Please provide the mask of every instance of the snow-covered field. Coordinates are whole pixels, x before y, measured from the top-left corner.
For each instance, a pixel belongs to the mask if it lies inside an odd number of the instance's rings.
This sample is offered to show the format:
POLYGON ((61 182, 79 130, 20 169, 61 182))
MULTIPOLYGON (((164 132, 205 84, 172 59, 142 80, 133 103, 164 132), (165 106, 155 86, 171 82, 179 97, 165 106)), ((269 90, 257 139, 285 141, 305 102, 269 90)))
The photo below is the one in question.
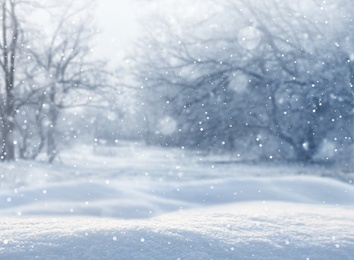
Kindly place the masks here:
POLYGON ((124 143, 114 148, 97 147, 94 153, 92 147, 79 146, 61 156, 62 163, 50 165, 39 162, 22 161, 0 164, 0 259, 352 259, 354 252, 354 198, 353 173, 342 174, 330 168, 268 165, 256 166, 237 163, 233 157, 204 157, 182 150, 148 148, 138 145, 124 143))

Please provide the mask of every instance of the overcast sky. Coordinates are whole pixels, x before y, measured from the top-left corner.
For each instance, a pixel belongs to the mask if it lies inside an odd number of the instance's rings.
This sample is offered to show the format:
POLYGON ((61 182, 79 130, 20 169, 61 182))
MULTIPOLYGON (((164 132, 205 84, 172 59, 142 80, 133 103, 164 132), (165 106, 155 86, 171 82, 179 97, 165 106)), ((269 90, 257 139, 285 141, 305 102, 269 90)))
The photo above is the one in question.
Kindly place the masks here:
POLYGON ((97 46, 95 52, 108 58, 113 61, 121 59, 132 44, 139 36, 139 29, 138 20, 144 12, 143 8, 139 8, 139 6, 135 1, 129 0, 99 0, 99 6, 96 11, 96 15, 99 27, 102 31, 98 38, 97 46))
POLYGON ((197 14, 204 14, 207 12, 201 8, 210 9, 204 0, 134 0, 97 0, 99 6, 96 11, 96 15, 99 26, 103 31, 99 37, 99 38, 95 52, 113 61, 122 59, 132 45, 134 41, 138 40, 139 36, 141 33, 141 26, 139 23, 154 12, 161 13, 168 16, 171 13, 179 13, 184 17, 194 17, 199 15, 197 14))

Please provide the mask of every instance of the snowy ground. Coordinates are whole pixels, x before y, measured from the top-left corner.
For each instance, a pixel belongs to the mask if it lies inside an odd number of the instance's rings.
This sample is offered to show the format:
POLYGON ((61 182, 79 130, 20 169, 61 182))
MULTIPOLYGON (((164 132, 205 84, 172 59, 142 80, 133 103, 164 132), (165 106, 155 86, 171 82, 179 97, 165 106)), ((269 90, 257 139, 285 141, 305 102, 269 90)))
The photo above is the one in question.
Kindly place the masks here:
POLYGON ((354 198, 353 173, 342 174, 334 170, 317 167, 284 166, 270 165, 256 166, 237 163, 226 164, 225 161, 236 161, 231 157, 225 158, 203 157, 181 150, 166 150, 130 144, 123 144, 113 148, 98 147, 94 153, 91 147, 80 146, 61 156, 62 163, 50 166, 43 163, 24 161, 0 164, 0 259, 197 259, 351 259, 354 254, 354 198))

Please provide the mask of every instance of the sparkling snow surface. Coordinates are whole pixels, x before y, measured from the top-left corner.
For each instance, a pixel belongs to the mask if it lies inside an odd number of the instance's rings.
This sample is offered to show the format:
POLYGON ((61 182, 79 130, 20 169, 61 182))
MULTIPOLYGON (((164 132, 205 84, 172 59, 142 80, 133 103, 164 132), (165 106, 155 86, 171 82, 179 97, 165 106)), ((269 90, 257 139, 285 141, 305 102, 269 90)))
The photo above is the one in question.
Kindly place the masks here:
POLYGON ((239 164, 231 157, 206 157, 193 155, 182 150, 149 149, 142 146, 123 144, 113 148, 97 147, 93 155, 92 147, 79 147, 61 156, 62 163, 49 166, 43 163, 21 162, 0 164, 0 259, 351 259, 354 254, 354 187, 352 183, 352 174, 338 175, 334 178, 320 177, 331 174, 330 170, 317 167, 308 168, 270 165, 258 166, 239 164))

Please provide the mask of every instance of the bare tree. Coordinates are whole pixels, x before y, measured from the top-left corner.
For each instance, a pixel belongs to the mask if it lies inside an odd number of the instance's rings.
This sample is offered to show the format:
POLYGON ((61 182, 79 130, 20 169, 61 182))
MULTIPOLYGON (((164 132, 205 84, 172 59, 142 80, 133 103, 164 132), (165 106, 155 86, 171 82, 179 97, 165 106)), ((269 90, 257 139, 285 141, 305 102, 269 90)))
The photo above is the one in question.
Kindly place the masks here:
POLYGON ((105 85, 105 81, 104 62, 92 58, 90 43, 93 37, 97 34, 91 22, 90 24, 91 17, 85 15, 87 6, 80 8, 74 8, 70 4, 63 12, 56 24, 53 34, 48 36, 42 34, 42 44, 30 49, 36 63, 37 69, 41 71, 41 77, 38 81, 43 81, 39 99, 42 101, 37 111, 42 118, 41 122, 37 122, 41 139, 41 143, 46 142, 46 152, 49 162, 52 162, 56 157, 59 151, 58 145, 66 134, 66 130, 60 129, 59 119, 62 110, 92 104, 97 94, 96 90, 105 85), (74 18, 75 24, 70 23, 74 18))
POLYGON ((15 147, 14 132, 15 128, 14 121, 15 112, 14 99, 15 69, 17 55, 19 32, 19 24, 16 12, 16 1, 3 0, 1 3, 2 19, 1 21, 2 25, 2 36, 0 45, 1 53, 1 59, 0 61, 1 71, 3 75, 3 85, 1 93, 1 105, 0 109, 1 117, 1 145, 0 158, 3 160, 13 160, 15 157, 15 147))
POLYGON ((0 110, 1 116, 1 160, 14 160, 18 154, 21 158, 34 159, 45 149, 49 162, 53 161, 58 153, 59 145, 74 130, 62 128, 59 122, 61 112, 65 109, 92 104, 98 95, 96 90, 105 85, 105 78, 104 63, 93 57, 91 49, 91 41, 97 32, 93 24, 93 20, 88 11, 90 6, 86 0, 81 6, 70 2, 62 6, 54 5, 46 6, 18 0, 12 1, 5 0, 1 2, 2 8, 2 35, 0 47, 1 55, 0 65, 4 83, 0 90, 1 102, 0 110), (33 10, 37 10, 49 29, 53 26, 52 30, 45 30, 32 21, 26 21, 27 17, 20 16, 16 13, 17 7, 29 6, 33 10))
POLYGON ((202 148, 240 149, 246 143, 247 149, 253 147, 267 158, 272 158, 285 156, 303 162, 312 161, 327 139, 335 140, 336 146, 352 142, 353 106, 353 73, 351 48, 354 46, 347 29, 352 25, 352 13, 343 7, 348 1, 320 3, 316 0, 303 2, 306 7, 283 0, 242 1, 213 1, 217 7, 215 13, 184 25, 181 19, 159 19, 151 28, 147 28, 147 34, 135 56, 136 75, 144 95, 163 104, 163 112, 171 116, 178 122, 179 130, 171 136, 177 143, 202 148), (311 9, 311 16, 302 12, 311 9))

